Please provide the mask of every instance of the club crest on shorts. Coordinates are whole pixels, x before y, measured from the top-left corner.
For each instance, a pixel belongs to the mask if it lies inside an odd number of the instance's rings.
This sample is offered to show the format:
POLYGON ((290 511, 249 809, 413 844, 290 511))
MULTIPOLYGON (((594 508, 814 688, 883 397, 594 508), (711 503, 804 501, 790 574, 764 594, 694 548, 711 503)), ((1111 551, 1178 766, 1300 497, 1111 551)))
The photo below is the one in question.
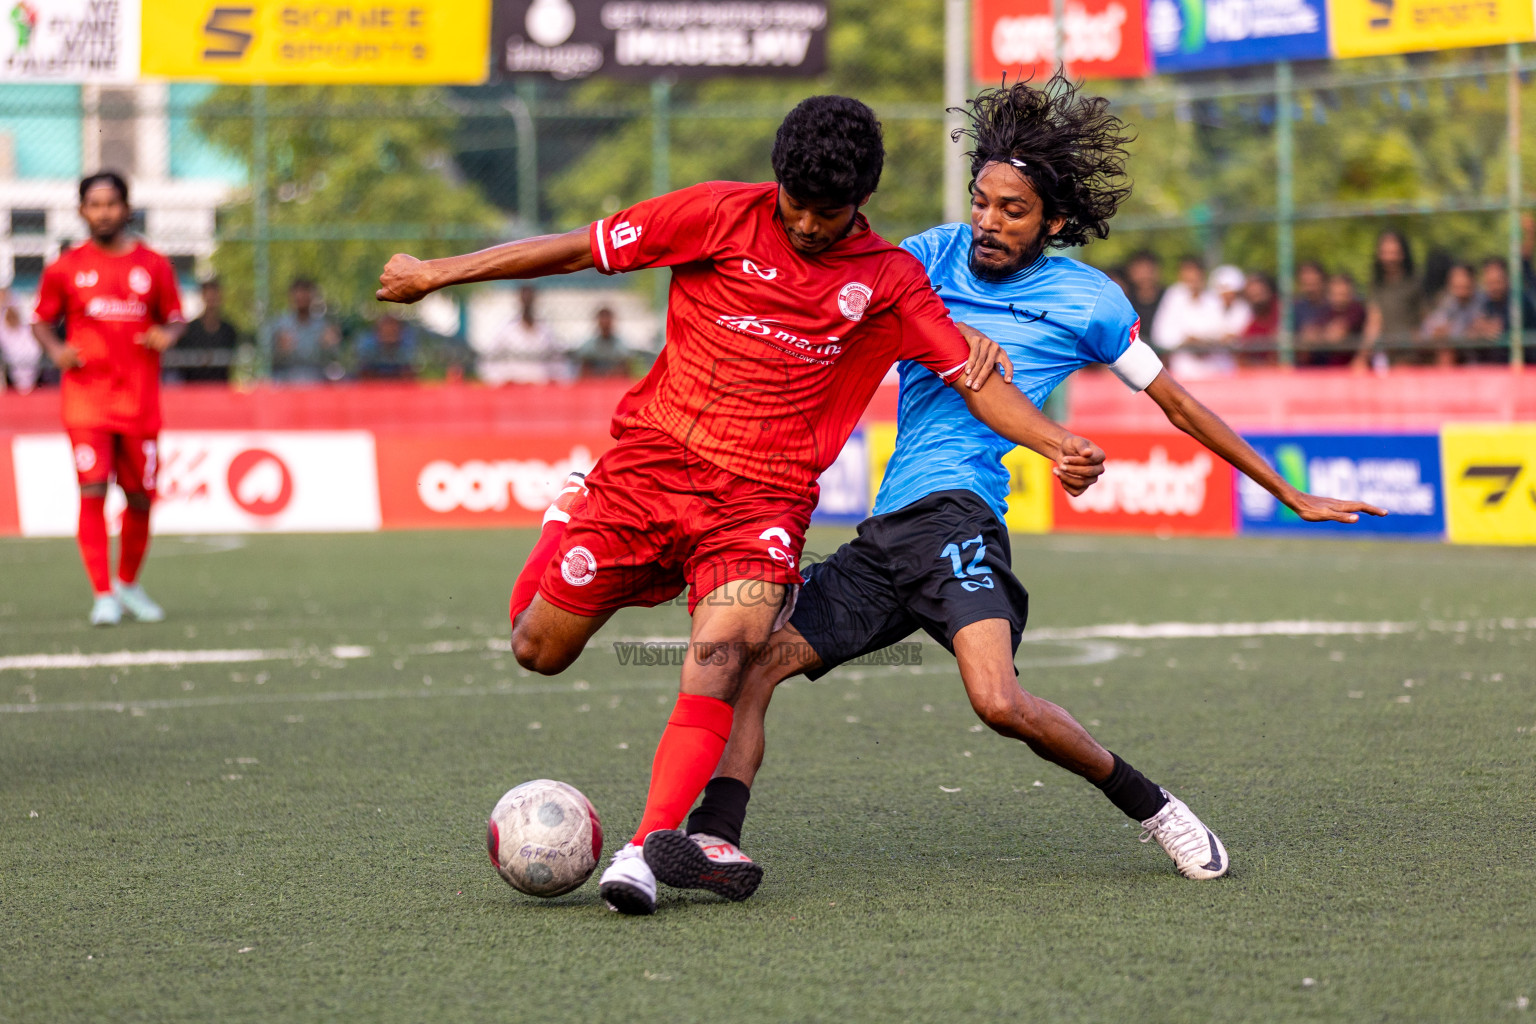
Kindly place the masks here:
POLYGON ((871 288, 859 282, 849 282, 840 289, 837 298, 840 311, 845 318, 854 322, 861 320, 865 313, 872 295, 871 288))
POLYGON ((73 454, 76 467, 79 472, 88 472, 96 466, 96 456, 94 450, 90 445, 82 443, 75 445, 73 454))
POLYGON ((582 546, 576 546, 569 550, 562 560, 561 569, 562 576, 566 582, 574 586, 585 586, 593 581, 597 573, 597 562, 590 550, 582 546))

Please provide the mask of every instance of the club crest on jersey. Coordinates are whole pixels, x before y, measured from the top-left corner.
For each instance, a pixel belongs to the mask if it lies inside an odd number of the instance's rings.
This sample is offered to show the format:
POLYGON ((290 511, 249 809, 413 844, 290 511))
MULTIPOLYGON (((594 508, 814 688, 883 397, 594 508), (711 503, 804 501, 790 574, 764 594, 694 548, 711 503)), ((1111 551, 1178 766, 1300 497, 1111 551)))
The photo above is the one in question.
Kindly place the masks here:
POLYGON ((837 296, 838 305, 843 317, 855 323, 863 318, 873 292, 869 287, 859 282, 849 282, 842 287, 837 296))
POLYGON ((562 576, 567 583, 574 586, 584 586, 590 584, 595 578, 598 566, 595 558, 588 548, 581 546, 575 546, 562 559, 561 570, 562 576))
POLYGON ((150 274, 142 267, 135 266, 130 271, 128 277, 128 283, 131 290, 137 294, 142 295, 147 294, 152 286, 152 280, 150 274))
POLYGON ((99 274, 94 270, 77 272, 75 276, 74 283, 77 288, 83 288, 94 287, 99 282, 99 274))

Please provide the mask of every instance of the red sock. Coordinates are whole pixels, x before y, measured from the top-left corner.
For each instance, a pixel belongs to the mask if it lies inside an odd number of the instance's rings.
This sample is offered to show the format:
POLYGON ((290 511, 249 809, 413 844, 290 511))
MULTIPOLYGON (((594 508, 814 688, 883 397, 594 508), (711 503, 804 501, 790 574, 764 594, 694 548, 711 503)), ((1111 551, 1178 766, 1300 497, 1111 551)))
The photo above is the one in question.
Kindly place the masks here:
POLYGON ((680 694, 656 751, 647 800, 641 823, 632 842, 640 844, 651 831, 676 828, 692 806, 717 767, 731 729, 734 708, 719 699, 698 695, 680 694))
POLYGON ((118 577, 124 584, 131 584, 135 582, 149 543, 150 509, 139 509, 129 506, 124 510, 121 527, 118 577))
POLYGON ((83 561, 94 592, 99 596, 110 592, 108 539, 105 512, 105 496, 92 496, 82 495, 77 538, 83 561))
POLYGON ((568 523, 556 519, 545 524, 512 590, 510 602, 510 618, 514 621, 531 603, 538 591, 539 582, 556 551, 568 523))

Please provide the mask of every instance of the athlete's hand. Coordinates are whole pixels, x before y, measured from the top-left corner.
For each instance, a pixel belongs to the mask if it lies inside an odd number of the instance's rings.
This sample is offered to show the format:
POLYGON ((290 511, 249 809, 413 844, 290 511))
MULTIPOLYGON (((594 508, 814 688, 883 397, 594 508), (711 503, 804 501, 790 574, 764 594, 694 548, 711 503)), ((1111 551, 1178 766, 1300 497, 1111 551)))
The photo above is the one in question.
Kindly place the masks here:
POLYGON ((376 292, 376 300, 403 303, 413 303, 435 290, 429 279, 424 261, 403 253, 398 253, 390 258, 380 277, 381 286, 376 292))
POLYGON ((979 390, 995 367, 1000 369, 1004 380, 1011 383, 1013 376, 1013 364, 1003 348, 987 336, 964 323, 956 322, 956 326, 969 345, 970 353, 963 375, 964 383, 973 390, 979 390))
POLYGON ((84 361, 78 349, 68 343, 48 348, 48 355, 57 368, 63 371, 84 367, 84 361))
POLYGON ((1312 522, 1333 521, 1347 523, 1357 523, 1360 512, 1379 517, 1389 515, 1386 510, 1363 502, 1349 501, 1298 492, 1285 503, 1304 521, 1312 522))
POLYGON ((1089 440, 1072 435, 1061 445, 1061 457, 1051 470, 1057 477, 1063 489, 1071 496, 1079 496, 1095 483, 1104 471, 1105 453, 1089 440))
POLYGON ((136 338, 136 342, 142 346, 156 352, 163 352, 173 345, 176 339, 163 325, 154 325, 136 338))

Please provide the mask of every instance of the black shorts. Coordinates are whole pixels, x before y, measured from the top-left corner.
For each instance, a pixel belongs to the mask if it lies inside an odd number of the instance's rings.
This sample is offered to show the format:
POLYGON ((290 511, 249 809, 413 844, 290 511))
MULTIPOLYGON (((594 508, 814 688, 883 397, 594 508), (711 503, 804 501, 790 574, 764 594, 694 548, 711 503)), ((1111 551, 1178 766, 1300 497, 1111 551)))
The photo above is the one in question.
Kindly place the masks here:
POLYGON ((934 493, 896 512, 869 518, 858 526, 858 536, 824 561, 801 568, 805 581, 790 621, 823 662, 806 676, 813 679, 848 661, 897 643, 921 628, 953 654, 953 636, 964 626, 986 619, 1005 619, 1011 623, 1013 648, 1017 648, 1027 620, 1028 593, 1012 572, 1008 530, 982 498, 967 489, 934 493))

